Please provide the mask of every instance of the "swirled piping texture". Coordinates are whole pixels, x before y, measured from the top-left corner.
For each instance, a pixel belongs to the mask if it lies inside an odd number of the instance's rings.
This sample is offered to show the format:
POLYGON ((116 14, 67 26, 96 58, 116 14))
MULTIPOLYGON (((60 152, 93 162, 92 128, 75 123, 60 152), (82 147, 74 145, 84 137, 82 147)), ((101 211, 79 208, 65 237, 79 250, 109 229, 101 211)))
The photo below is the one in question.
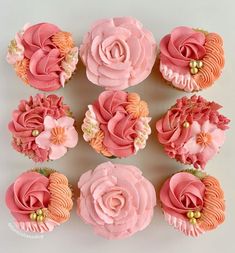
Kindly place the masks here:
POLYGON ((49 175, 49 184, 48 188, 50 192, 51 195, 50 202, 47 209, 48 211, 46 215, 49 218, 57 222, 62 223, 68 220, 70 216, 70 209, 71 211, 73 205, 71 188, 70 190, 67 179, 64 175, 57 172, 55 172, 49 175))
POLYGON ((222 68, 224 67, 224 58, 223 41, 221 37, 218 34, 214 33, 208 33, 206 36, 206 40, 205 44, 206 54, 202 60, 204 65, 203 66, 198 73, 198 74, 194 75, 193 77, 201 89, 211 86, 216 79, 220 76, 222 68))
POLYGON ((201 210, 202 215, 198 222, 199 227, 204 230, 206 231, 214 229, 224 221, 225 217, 225 212, 224 195, 219 183, 218 180, 211 176, 207 176, 202 179, 202 181, 206 187, 204 199, 204 205, 202 211, 201 210))

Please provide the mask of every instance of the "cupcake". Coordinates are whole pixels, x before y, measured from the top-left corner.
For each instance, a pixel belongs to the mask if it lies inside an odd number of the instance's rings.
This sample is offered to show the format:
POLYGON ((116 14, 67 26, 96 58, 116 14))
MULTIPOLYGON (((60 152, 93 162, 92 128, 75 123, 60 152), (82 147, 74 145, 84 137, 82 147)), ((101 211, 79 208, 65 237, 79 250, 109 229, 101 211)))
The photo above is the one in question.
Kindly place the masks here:
POLYGON ((177 27, 169 34, 162 38, 160 45, 160 71, 164 79, 170 82, 176 88, 189 92, 198 91, 211 86, 220 76, 224 65, 224 59, 223 40, 219 34, 207 32, 201 29, 194 29, 190 27, 185 27, 177 27))
POLYGON ((61 158, 67 152, 68 148, 72 148, 76 146, 78 141, 78 134, 74 126, 75 122, 72 116, 69 106, 63 103, 63 97, 59 97, 56 95, 48 95, 38 94, 32 98, 32 96, 27 100, 21 100, 17 109, 13 111, 12 118, 8 125, 8 128, 12 135, 12 145, 14 149, 32 159, 36 162, 42 162, 50 160, 55 160, 61 158))
POLYGON ((86 68, 87 77, 91 82, 108 90, 122 90, 134 85, 138 84, 148 77, 154 64, 156 56, 156 42, 151 32, 145 29, 139 21, 131 17, 116 17, 116 18, 97 20, 92 26, 89 32, 84 37, 82 45, 80 47, 80 56, 86 68))
POLYGON ((175 174, 166 180, 160 191, 160 200, 165 218, 166 221, 176 229, 188 236, 196 237, 205 232, 215 229, 225 221, 225 207, 224 194, 219 182, 216 178, 212 177, 201 171, 187 169, 189 170, 182 171, 175 174))
POLYGON ((153 214, 154 208, 156 204, 156 194, 153 185, 144 177, 139 169, 132 165, 114 164, 110 162, 106 162, 99 165, 94 171, 90 170, 83 174, 80 178, 78 183, 78 187, 80 191, 80 196, 77 201, 77 212, 79 216, 86 223, 92 226, 96 234, 107 239, 121 239, 129 237, 139 231, 143 230, 150 224, 153 214))
POLYGON ((156 122, 157 135, 159 142, 164 145, 164 150, 169 157, 177 160, 184 164, 191 164, 196 168, 204 169, 208 161, 214 157, 219 151, 225 140, 225 131, 228 127, 230 120, 217 112, 223 107, 214 102, 210 102, 203 98, 204 97, 194 95, 190 98, 185 97, 178 99, 175 105, 171 107, 163 117, 156 122))
POLYGON ((85 114, 82 126, 83 136, 84 140, 90 144, 95 151, 107 157, 113 158, 117 157, 121 158, 130 156, 137 153, 139 149, 144 149, 146 142, 151 131, 149 124, 150 120, 148 106, 146 102, 140 99, 139 95, 135 93, 129 93, 122 91, 103 91, 98 98, 93 104, 88 106, 88 110, 85 114))
POLYGON ((57 226, 67 221, 70 217, 70 211, 73 205, 72 196, 72 192, 68 183, 67 177, 60 173, 48 168, 36 168, 23 173, 16 179, 14 183, 10 185, 6 192, 5 199, 6 204, 11 213, 14 218, 14 223, 18 229, 28 232, 32 232, 43 233, 52 231, 57 226))
POLYGON ((34 25, 26 24, 21 31, 16 34, 14 39, 10 43, 8 47, 7 58, 8 63, 14 66, 17 76, 21 78, 23 82, 39 90, 46 91, 53 91, 65 86, 65 84, 71 77, 76 68, 78 60, 78 49, 75 45, 71 34, 63 31, 55 25, 48 23, 41 23, 34 25))

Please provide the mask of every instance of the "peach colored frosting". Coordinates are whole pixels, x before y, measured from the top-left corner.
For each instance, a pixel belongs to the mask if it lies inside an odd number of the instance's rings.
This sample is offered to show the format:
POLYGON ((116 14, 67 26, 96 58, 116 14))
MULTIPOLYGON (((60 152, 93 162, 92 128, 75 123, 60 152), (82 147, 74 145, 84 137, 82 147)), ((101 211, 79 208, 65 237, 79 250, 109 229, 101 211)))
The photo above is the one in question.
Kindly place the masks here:
POLYGON ((141 175, 141 171, 135 167, 130 165, 112 164, 110 161, 105 163, 101 164, 93 171, 88 171, 81 176, 78 183, 78 187, 80 190, 80 196, 77 201, 78 206, 77 211, 78 215, 87 223, 92 225, 95 233, 108 239, 120 239, 128 237, 137 232, 142 230, 148 226, 153 216, 153 209, 156 204, 156 195, 153 185, 141 175))
POLYGON ((156 58, 156 43, 152 34, 148 30, 144 29, 141 23, 137 20, 131 17, 118 17, 116 18, 99 20, 93 24, 91 29, 85 36, 82 44, 80 48, 80 56, 83 62, 86 66, 86 71, 88 79, 95 84, 110 90, 121 90, 137 84, 144 80, 150 73, 156 58))

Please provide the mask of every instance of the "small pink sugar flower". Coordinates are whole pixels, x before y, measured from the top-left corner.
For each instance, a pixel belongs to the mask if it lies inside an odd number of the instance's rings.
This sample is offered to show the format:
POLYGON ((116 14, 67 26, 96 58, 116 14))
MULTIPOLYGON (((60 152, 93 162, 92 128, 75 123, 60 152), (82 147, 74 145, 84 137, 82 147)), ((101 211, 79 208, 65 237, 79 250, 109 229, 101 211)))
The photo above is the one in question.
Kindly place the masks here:
POLYGON ((54 160, 58 159, 61 157, 67 152, 67 148, 72 148, 76 146, 78 141, 78 134, 73 125, 74 125, 74 119, 70 117, 65 116, 60 118, 56 120, 50 116, 46 116, 44 120, 44 131, 39 134, 35 139, 36 143, 40 148, 49 150, 49 159, 54 160))
POLYGON ((204 122, 202 126, 196 121, 194 121, 191 127, 191 135, 192 137, 188 140, 184 146, 186 152, 190 154, 196 154, 200 155, 202 159, 206 162, 212 158, 219 150, 219 149, 223 144, 225 140, 225 135, 223 130, 219 129, 216 125, 211 123, 208 120, 204 122))

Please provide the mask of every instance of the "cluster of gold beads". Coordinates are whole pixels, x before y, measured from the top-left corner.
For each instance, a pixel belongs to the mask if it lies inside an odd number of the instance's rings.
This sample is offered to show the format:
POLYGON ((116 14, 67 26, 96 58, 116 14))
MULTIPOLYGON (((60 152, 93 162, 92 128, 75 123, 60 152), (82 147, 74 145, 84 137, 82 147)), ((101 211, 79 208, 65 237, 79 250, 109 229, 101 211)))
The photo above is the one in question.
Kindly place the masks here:
POLYGON ((191 60, 189 64, 190 69, 190 73, 194 75, 198 73, 199 69, 203 67, 203 62, 200 60, 191 60))
POLYGON ((201 212, 199 211, 188 211, 187 214, 188 219, 189 217, 189 222, 193 225, 195 225, 197 222, 197 218, 198 220, 201 216, 201 212))
POLYGON ((45 214, 42 209, 38 209, 38 210, 35 211, 37 212, 32 212, 30 215, 30 219, 33 221, 42 222, 45 218, 45 214))

